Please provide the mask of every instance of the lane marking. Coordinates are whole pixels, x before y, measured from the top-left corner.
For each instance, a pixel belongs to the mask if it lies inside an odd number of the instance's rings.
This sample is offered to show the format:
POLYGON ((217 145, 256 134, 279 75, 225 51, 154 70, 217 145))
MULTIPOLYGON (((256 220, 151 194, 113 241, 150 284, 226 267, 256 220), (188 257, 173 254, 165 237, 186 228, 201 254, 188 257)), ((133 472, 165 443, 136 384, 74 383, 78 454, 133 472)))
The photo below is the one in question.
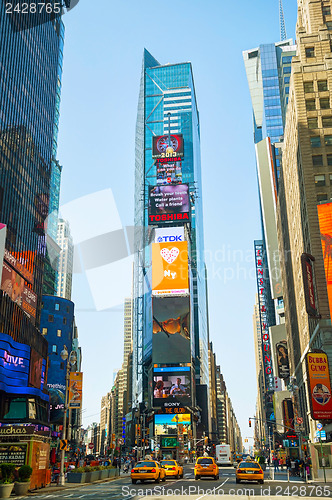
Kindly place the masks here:
MULTIPOLYGON (((228 477, 221 485, 216 488, 213 489, 215 495, 215 492, 225 484, 229 479, 228 477)), ((208 493, 205 494, 197 498, 196 500, 199 500, 205 497, 208 493)))

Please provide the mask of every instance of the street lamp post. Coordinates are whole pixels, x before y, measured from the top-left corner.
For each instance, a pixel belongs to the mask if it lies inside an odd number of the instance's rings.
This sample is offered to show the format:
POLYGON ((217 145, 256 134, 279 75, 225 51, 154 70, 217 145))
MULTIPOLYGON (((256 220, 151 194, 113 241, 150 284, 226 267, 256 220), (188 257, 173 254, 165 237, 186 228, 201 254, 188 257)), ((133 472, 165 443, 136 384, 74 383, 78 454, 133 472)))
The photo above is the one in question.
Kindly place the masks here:
MULTIPOLYGON (((77 362, 77 354, 75 351, 71 351, 68 360, 68 351, 66 346, 64 344, 64 348, 60 354, 61 358, 65 361, 67 360, 65 384, 66 385, 65 392, 65 400, 64 411, 63 426, 62 439, 65 440, 66 438, 67 416, 68 402, 68 395, 69 375, 70 369, 73 364, 77 362)), ((60 487, 65 485, 64 459, 65 461, 65 452, 64 448, 61 452, 61 460, 59 482, 60 487)))

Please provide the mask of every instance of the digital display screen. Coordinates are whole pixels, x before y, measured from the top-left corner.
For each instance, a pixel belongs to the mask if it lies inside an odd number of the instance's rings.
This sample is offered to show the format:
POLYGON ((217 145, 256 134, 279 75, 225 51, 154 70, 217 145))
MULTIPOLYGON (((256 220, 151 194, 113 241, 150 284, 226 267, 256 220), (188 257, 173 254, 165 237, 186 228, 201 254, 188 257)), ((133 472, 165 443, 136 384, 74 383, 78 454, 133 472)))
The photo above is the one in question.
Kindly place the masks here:
POLYGON ((149 196, 149 205, 148 209, 149 223, 154 223, 163 222, 168 223, 174 221, 189 221, 190 212, 189 191, 189 184, 178 184, 176 185, 165 185, 150 187, 149 196))
POLYGON ((156 369, 154 370, 153 385, 153 393, 154 397, 153 402, 153 406, 172 407, 178 407, 181 405, 191 405, 191 373, 189 367, 183 368, 177 367, 177 371, 167 371, 166 367, 162 373, 156 369))
POLYGON ((176 415, 170 414, 157 414, 154 416, 155 430, 156 435, 177 435, 177 426, 182 423, 183 427, 183 434, 187 434, 189 428, 191 430, 191 415, 189 413, 185 414, 176 415))
POLYGON ((153 137, 152 148, 152 156, 154 159, 159 158, 168 158, 181 157, 184 155, 184 151, 183 134, 165 134, 167 135, 153 137))

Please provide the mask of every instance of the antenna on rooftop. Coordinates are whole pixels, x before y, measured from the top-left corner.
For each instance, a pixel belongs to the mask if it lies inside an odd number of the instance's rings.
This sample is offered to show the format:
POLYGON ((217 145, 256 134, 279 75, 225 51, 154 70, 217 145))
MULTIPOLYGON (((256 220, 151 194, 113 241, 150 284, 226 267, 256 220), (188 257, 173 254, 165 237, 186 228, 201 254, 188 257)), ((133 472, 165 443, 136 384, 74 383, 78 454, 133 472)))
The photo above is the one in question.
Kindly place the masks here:
POLYGON ((286 27, 285 26, 284 14, 283 9, 282 0, 279 0, 279 9, 280 27, 280 40, 283 41, 287 39, 286 27))

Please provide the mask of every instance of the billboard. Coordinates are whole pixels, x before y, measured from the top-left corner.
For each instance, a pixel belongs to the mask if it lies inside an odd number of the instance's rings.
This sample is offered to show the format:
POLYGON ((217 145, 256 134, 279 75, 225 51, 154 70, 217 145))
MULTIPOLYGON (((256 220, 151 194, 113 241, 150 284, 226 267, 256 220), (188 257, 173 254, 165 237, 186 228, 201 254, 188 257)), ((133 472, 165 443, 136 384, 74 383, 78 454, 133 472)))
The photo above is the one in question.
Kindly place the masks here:
POLYGON ((181 184, 177 185, 159 186, 150 187, 149 192, 149 201, 148 214, 149 224, 160 224, 170 223, 175 221, 188 222, 190 217, 189 188, 189 184, 181 184))
POLYGON ((289 363, 288 350, 287 343, 286 339, 276 343, 277 368, 278 370, 278 377, 282 379, 285 379, 289 378, 290 372, 289 363))
POLYGON ((152 295, 182 295, 189 294, 188 256, 188 244, 185 240, 184 242, 164 243, 152 243, 152 295))
POLYGON ((43 359, 32 347, 31 350, 30 362, 29 379, 29 385, 38 389, 40 389, 41 388, 42 380, 44 381, 45 373, 43 375, 43 359))
POLYGON ((311 406, 311 415, 314 420, 328 420, 332 419, 332 409, 331 388, 327 354, 321 351, 319 352, 311 352, 306 355, 309 386, 309 391, 311 406))
POLYGON ((306 253, 301 254, 301 261, 303 282, 304 288, 306 308, 307 314, 315 318, 318 315, 316 306, 314 286, 313 266, 312 262, 315 260, 314 257, 306 253))
POLYGON ((168 135, 156 136, 152 137, 152 158, 156 159, 163 158, 172 158, 183 157, 184 153, 184 143, 182 134, 166 134, 168 135))
POLYGON ((170 407, 179 407, 182 405, 191 405, 191 371, 190 367, 183 367, 177 366, 175 367, 168 367, 154 368, 153 379, 153 406, 170 407))
POLYGON ((37 303, 37 296, 25 283, 24 278, 9 265, 4 260, 3 264, 1 285, 1 289, 10 297, 12 301, 16 303, 22 308, 33 324, 35 323, 37 303))
POLYGON ((25 394, 38 396, 47 401, 49 400, 49 396, 42 392, 44 388, 44 382, 46 370, 46 360, 39 357, 38 353, 32 354, 32 349, 27 345, 16 342, 7 334, 0 333, 0 389, 7 393, 16 394, 25 394), (41 363, 40 371, 36 370, 34 365, 30 366, 31 361, 33 362, 38 359, 38 367, 41 363), (40 381, 37 380, 37 375, 40 376, 40 381), (31 387, 32 383, 36 385, 31 387))
POLYGON ((82 385, 83 373, 81 372, 70 372, 69 385, 69 393, 68 400, 69 408, 81 408, 82 404, 82 385))
POLYGON ((317 206, 319 223, 321 236, 321 242, 323 254, 325 273, 327 286, 327 290, 329 303, 330 315, 332 314, 332 257, 331 252, 332 230, 332 203, 327 203, 325 204, 321 204, 317 206))
POLYGON ((4 256, 6 239, 7 233, 7 228, 5 224, 0 223, 0 284, 1 282, 2 272, 4 256))
POLYGON ((156 166, 157 185, 182 184, 182 169, 181 162, 175 162, 171 163, 171 162, 164 163, 158 162, 156 166))
POLYGON ((171 242, 169 243, 177 242, 181 242, 185 241, 184 229, 183 225, 179 227, 171 227, 157 228, 155 229, 154 238, 154 242, 157 243, 164 243, 171 242))
POLYGON ((155 428, 155 434, 160 435, 166 434, 167 435, 177 435, 178 426, 179 424, 183 425, 183 433, 186 434, 191 427, 191 417, 190 412, 186 414, 175 415, 171 414, 155 414, 154 418, 155 428))
POLYGON ((153 363, 171 364, 171 365, 191 362, 190 325, 190 314, 189 297, 170 297, 166 298, 154 297, 152 302, 153 320, 153 352, 152 357, 153 363))
POLYGON ((289 398, 287 398, 282 401, 283 419, 284 424, 285 428, 285 432, 289 431, 290 429, 294 429, 294 413, 292 400, 289 398))

